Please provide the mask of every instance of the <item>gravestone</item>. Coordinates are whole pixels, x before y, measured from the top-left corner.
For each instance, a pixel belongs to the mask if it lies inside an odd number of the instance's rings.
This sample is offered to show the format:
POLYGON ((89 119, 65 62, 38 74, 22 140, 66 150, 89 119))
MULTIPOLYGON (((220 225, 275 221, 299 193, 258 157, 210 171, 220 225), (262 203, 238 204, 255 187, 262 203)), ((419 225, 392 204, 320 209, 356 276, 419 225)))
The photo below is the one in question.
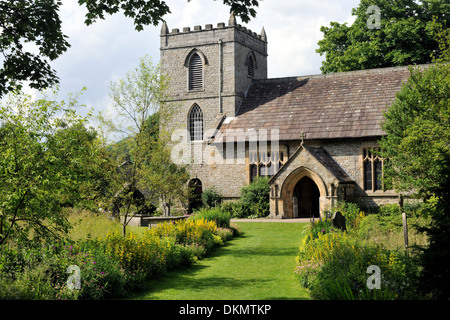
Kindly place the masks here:
POLYGON ((334 213, 331 219, 332 225, 334 227, 339 229, 343 231, 346 231, 346 227, 345 218, 342 214, 342 213, 338 211, 334 213))

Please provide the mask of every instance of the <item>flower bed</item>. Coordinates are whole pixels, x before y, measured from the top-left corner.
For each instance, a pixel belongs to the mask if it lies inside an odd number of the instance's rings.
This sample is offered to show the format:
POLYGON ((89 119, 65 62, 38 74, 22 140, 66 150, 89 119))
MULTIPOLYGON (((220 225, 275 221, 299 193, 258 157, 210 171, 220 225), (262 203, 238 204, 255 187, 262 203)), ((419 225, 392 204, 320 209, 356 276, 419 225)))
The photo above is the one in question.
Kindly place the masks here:
POLYGON ((7 299, 98 299, 123 297, 144 287, 146 280, 162 276, 169 270, 189 265, 202 258, 212 249, 230 239, 230 232, 217 228, 215 221, 197 220, 181 220, 151 228, 141 235, 129 234, 125 237, 118 234, 109 234, 105 237, 92 240, 70 241, 63 243, 22 248, 3 246, 0 250, 0 272, 2 276, 0 283, 0 298, 7 299), (74 266, 79 270, 79 274, 67 273, 68 266, 74 266), (70 283, 76 284, 77 276, 80 281, 79 288, 69 289, 70 283))
POLYGON ((301 285, 309 289, 313 298, 326 300, 333 299, 407 299, 416 298, 416 291, 419 268, 413 257, 409 256, 403 251, 385 249, 381 246, 361 239, 347 233, 331 229, 323 221, 310 227, 299 250, 299 254, 296 259, 297 265, 295 273, 301 285), (369 266, 378 266, 380 271, 380 289, 372 288, 367 284, 371 275, 368 271, 369 266))

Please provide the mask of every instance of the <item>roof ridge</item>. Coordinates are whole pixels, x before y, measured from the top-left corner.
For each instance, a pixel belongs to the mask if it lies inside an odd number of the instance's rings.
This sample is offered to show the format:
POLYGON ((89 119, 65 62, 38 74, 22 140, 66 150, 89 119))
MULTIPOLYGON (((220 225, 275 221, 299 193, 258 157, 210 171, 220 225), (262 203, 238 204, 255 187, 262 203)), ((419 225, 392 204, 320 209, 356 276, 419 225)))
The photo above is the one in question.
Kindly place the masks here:
POLYGON ((263 79, 256 79, 251 82, 256 83, 273 83, 278 82, 301 81, 307 79, 314 79, 323 78, 336 77, 347 76, 351 74, 356 75, 383 74, 391 72, 395 72, 404 71, 408 70, 410 66, 415 67, 423 68, 428 66, 431 64, 421 64, 419 65, 412 65, 389 67, 385 67, 368 69, 347 71, 341 72, 322 74, 314 74, 299 76, 280 77, 263 79))

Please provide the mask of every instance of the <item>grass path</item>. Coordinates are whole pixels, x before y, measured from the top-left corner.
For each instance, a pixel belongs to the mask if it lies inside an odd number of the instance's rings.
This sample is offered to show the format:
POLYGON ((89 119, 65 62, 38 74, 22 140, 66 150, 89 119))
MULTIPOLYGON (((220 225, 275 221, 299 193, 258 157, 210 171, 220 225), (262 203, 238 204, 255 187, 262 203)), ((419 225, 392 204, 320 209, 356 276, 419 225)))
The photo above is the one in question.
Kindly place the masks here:
POLYGON ((231 241, 225 246, 217 249, 206 258, 187 268, 172 272, 160 279, 150 282, 148 291, 129 297, 131 299, 164 300, 240 300, 309 299, 309 295, 299 284, 294 275, 295 257, 304 234, 302 232, 305 224, 301 223, 259 222, 237 222, 244 233, 244 235, 231 241))

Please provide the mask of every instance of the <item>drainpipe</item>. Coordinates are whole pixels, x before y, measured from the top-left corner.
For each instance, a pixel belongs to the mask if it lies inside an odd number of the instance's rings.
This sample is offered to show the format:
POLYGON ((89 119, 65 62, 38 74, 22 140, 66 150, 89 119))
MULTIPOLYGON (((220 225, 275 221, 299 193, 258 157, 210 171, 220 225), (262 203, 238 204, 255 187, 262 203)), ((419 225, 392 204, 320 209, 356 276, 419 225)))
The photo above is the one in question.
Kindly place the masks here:
POLYGON ((222 96, 223 76, 222 63, 223 65, 222 43, 222 39, 220 39, 218 40, 219 48, 219 111, 221 115, 223 113, 222 96))

